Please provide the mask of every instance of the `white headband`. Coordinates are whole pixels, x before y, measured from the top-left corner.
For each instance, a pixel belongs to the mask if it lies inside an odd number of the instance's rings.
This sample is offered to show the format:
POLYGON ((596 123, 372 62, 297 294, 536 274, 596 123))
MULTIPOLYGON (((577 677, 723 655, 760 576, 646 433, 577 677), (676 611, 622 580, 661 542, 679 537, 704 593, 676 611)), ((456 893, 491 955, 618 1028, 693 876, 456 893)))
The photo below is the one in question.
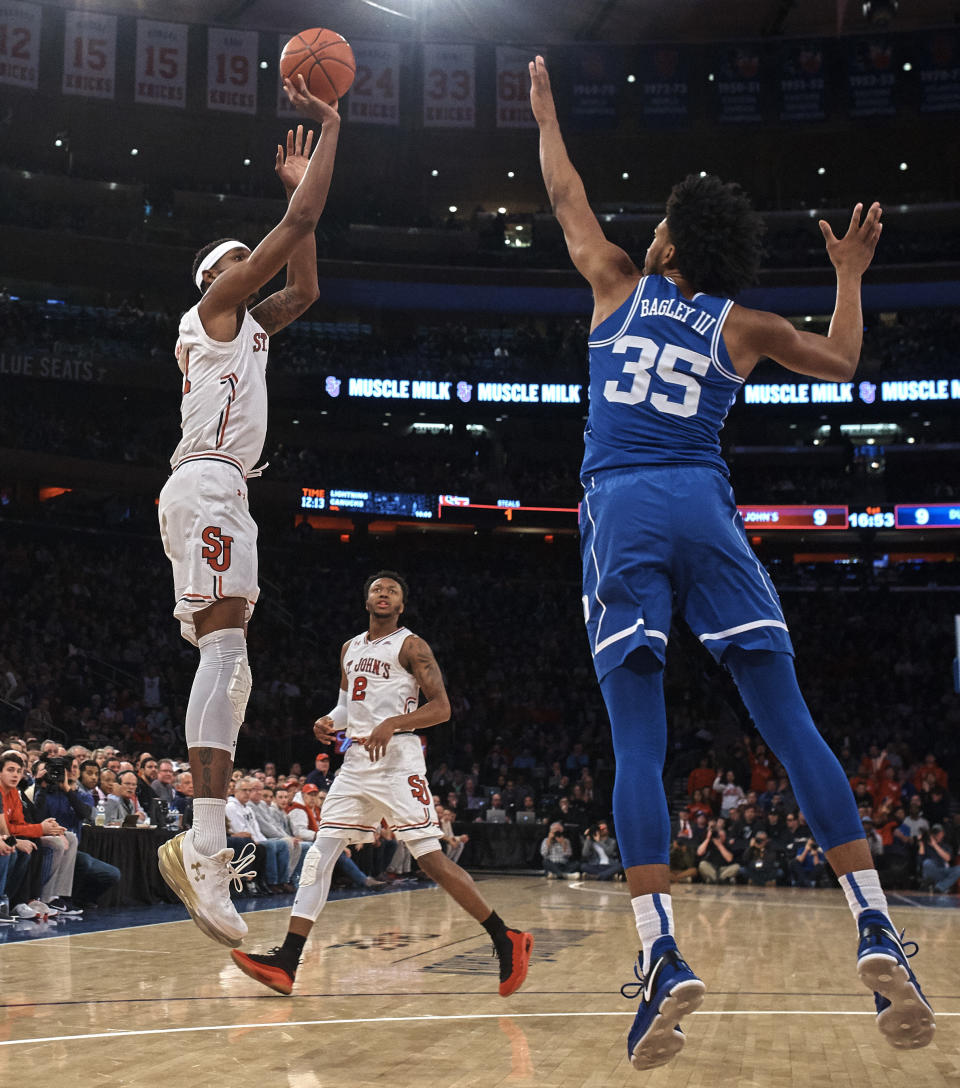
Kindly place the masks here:
POLYGON ((203 279, 203 273, 214 266, 225 254, 236 248, 249 248, 243 243, 236 240, 228 240, 215 247, 210 253, 206 255, 199 265, 195 278, 196 287, 201 290, 203 279))

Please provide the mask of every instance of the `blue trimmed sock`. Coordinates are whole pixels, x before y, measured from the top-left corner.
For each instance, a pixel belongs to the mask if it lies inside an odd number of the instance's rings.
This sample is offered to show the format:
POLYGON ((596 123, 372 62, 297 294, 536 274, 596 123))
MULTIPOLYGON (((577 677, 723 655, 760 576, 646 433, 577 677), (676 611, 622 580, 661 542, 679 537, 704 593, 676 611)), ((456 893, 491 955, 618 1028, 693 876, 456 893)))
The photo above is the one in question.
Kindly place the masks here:
POLYGON ((853 872, 839 877, 839 882, 845 893, 848 905, 854 917, 855 921, 859 921, 860 915, 867 910, 880 911, 889 922, 888 905, 876 870, 871 869, 853 872))
POLYGON ((674 935, 674 924, 672 906, 672 895, 665 893, 652 893, 630 899, 635 915, 637 931, 643 946, 643 972, 648 972, 651 966, 651 956, 654 943, 664 935, 674 935))

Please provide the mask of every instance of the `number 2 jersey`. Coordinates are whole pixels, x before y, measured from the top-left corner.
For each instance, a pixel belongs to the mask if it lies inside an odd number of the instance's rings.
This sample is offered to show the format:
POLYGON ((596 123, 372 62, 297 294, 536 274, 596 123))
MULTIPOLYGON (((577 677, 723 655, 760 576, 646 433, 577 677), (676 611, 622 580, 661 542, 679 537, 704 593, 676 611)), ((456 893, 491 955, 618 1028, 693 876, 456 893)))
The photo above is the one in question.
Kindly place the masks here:
POLYGON ((182 438, 171 459, 172 467, 199 456, 218 458, 235 464, 246 477, 254 467, 262 452, 267 428, 267 408, 266 369, 269 347, 268 335, 249 312, 245 311, 240 331, 231 342, 214 341, 203 328, 198 309, 195 305, 184 314, 179 325, 176 355, 183 378, 181 413, 182 438))
POLYGON ((729 409, 744 381, 736 373, 722 339, 723 326, 733 301, 700 293, 687 301, 672 280, 659 275, 643 275, 631 296, 592 331, 589 338, 590 398, 582 473, 584 483, 595 473, 606 469, 688 463, 708 464, 729 475, 720 451, 719 433, 729 409))
POLYGON ((372 641, 366 631, 350 641, 344 654, 343 667, 346 675, 348 719, 346 733, 348 737, 366 737, 385 719, 410 713, 418 708, 420 687, 414 676, 400 665, 399 656, 404 642, 413 633, 404 627, 399 629, 372 641))

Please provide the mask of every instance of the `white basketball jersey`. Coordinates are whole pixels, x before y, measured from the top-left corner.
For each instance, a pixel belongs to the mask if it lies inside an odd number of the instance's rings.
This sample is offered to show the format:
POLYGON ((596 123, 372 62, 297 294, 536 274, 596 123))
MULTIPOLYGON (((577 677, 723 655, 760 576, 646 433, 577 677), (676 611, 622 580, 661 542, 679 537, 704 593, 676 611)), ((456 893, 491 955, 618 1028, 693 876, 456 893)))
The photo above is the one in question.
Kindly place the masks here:
POLYGON ((348 724, 346 731, 348 737, 368 736, 372 729, 387 718, 406 714, 416 710, 419 704, 419 685, 415 678, 399 664, 399 655, 404 642, 412 633, 405 626, 381 638, 371 641, 366 631, 352 639, 344 655, 343 665, 347 681, 348 724))
POLYGON ((185 457, 214 454, 237 463, 244 475, 254 467, 262 452, 267 426, 267 395, 265 374, 269 347, 268 335, 247 310, 237 337, 229 342, 214 341, 205 332, 196 305, 181 318, 176 353, 179 367, 184 376, 181 415, 182 438, 170 461, 174 469, 185 457))

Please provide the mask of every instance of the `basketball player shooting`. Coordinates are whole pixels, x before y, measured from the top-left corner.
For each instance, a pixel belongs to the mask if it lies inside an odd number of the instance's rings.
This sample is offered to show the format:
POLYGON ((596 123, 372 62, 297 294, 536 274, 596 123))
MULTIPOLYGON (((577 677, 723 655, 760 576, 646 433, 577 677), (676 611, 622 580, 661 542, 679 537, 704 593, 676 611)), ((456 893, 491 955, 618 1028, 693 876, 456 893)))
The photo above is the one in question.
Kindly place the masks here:
POLYGON ((451 712, 441 673, 429 644, 398 622, 409 592, 405 580, 394 571, 381 571, 367 579, 363 592, 369 629, 344 643, 341 653, 341 680, 338 704, 314 724, 316 738, 328 746, 338 731, 345 731, 346 756, 322 807, 319 828, 305 859, 284 943, 265 954, 230 953, 243 972, 279 993, 290 994, 307 937, 327 901, 334 866, 347 844, 372 840, 383 819, 410 851, 422 870, 483 926, 493 942, 500 966, 499 994, 505 998, 517 990, 526 977, 534 935, 509 928, 481 897, 470 875, 447 857, 440 847, 441 832, 427 778, 420 738, 415 731, 447 722, 451 712))
POLYGON ((639 1070, 659 1066, 678 1054, 685 1040, 678 1021, 701 1004, 706 987, 681 957, 675 940, 669 878, 670 819, 662 782, 667 733, 663 672, 674 595, 687 623, 714 657, 729 670, 759 731, 785 767, 808 822, 837 875, 858 926, 858 977, 875 994, 878 1028, 896 1048, 919 1048, 931 1042, 935 1022, 892 923, 846 776, 814 724, 796 682, 791 640, 774 586, 749 547, 720 452, 719 430, 736 395, 762 356, 807 376, 835 383, 853 379, 862 342, 861 282, 881 234, 881 208, 856 206, 846 233, 838 239, 824 220, 819 223, 837 282, 834 314, 826 337, 799 331, 780 316, 739 306, 731 298, 756 278, 763 223, 737 186, 693 174, 674 187, 640 270, 625 251, 606 240, 565 149, 543 57, 530 62, 531 106, 540 131, 540 159, 545 185, 574 264, 593 289, 594 304, 589 341, 590 399, 582 474, 581 538, 584 612, 598 680, 609 716, 616 761, 613 811, 642 949, 635 982, 623 988, 642 998, 628 1040, 628 1056, 639 1070))
POLYGON ((236 743, 252 684, 246 649, 246 629, 259 594, 256 543, 258 530, 248 510, 247 483, 262 452, 267 422, 266 368, 270 338, 300 316, 318 296, 315 229, 329 192, 340 126, 338 109, 313 96, 300 76, 297 87, 285 79, 284 88, 295 108, 322 126, 318 146, 311 158, 312 131, 304 140, 302 125, 277 149, 276 170, 290 201, 282 220, 253 250, 235 238, 212 242, 197 252, 192 273, 202 299, 181 318, 176 354, 182 375, 181 440, 171 460, 172 472, 160 495, 159 518, 164 548, 173 568, 176 616, 184 638, 199 647, 200 659, 186 711, 185 730, 195 793, 193 827, 159 848, 160 872, 206 935, 233 948, 240 944, 248 928, 230 901, 230 882, 249 872, 252 855, 247 851, 234 861, 226 842, 224 810, 236 743), (286 266, 285 287, 258 303, 257 292, 286 266))

